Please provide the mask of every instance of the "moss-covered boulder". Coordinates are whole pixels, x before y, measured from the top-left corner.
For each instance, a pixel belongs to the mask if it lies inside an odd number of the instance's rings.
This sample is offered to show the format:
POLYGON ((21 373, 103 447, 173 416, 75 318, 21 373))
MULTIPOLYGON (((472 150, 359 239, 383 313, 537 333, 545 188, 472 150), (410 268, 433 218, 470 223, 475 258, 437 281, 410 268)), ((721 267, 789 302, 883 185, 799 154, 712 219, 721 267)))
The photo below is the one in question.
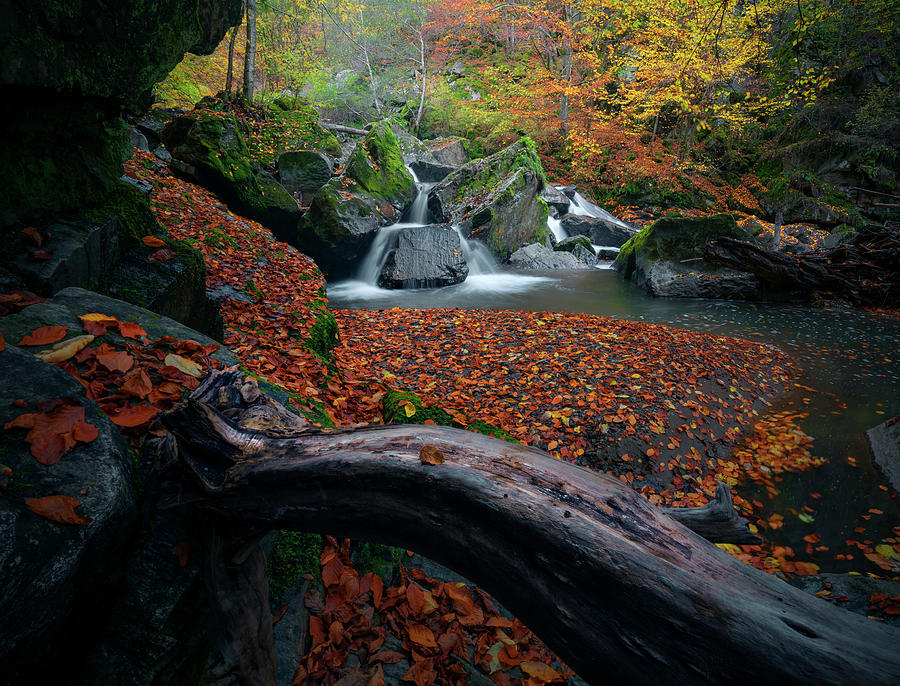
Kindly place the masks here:
POLYGON ((4 3, 0 25, 0 128, 4 133, 4 145, 0 147, 0 166, 5 172, 0 191, 0 226, 52 219, 100 203, 121 174, 121 163, 129 150, 128 129, 120 117, 123 108, 137 111, 149 105, 152 87, 180 61, 186 51, 206 54, 214 50, 230 25, 240 22, 241 0, 158 0, 71 2, 64 0, 37 0, 33 2, 4 3))
POLYGON ((432 220, 459 225, 465 236, 482 240, 500 259, 506 259, 520 247, 535 243, 543 243, 548 235, 548 206, 539 196, 546 182, 533 140, 524 138, 492 156, 471 162, 459 168, 431 190, 427 203, 432 220))
POLYGON ((344 179, 333 179, 316 193, 307 211, 299 221, 293 236, 288 240, 300 250, 314 259, 327 278, 334 279, 352 275, 367 252, 379 228, 393 222, 397 216, 396 210, 385 200, 380 201, 367 194, 361 187, 344 179))
POLYGON ((308 202, 316 192, 330 180, 333 169, 333 162, 330 157, 320 152, 311 150, 296 151, 283 153, 278 159, 278 167, 279 181, 287 191, 300 197, 302 201, 308 202))
POLYGON ((206 109, 202 109, 174 119, 164 128, 162 138, 173 157, 180 162, 179 169, 218 192, 241 213, 264 224, 280 237, 289 238, 300 216, 300 209, 295 199, 269 174, 255 170, 251 163, 250 152, 240 131, 237 120, 232 114, 206 109))
POLYGON ((376 198, 388 201, 395 207, 399 209, 411 202, 416 192, 414 179, 405 167, 400 146, 390 126, 385 122, 379 122, 374 125, 366 136, 356 145, 345 165, 345 176, 355 182, 366 192, 376 198))
POLYGON ((756 297, 757 281, 753 275, 713 265, 702 260, 703 245, 721 236, 750 241, 754 237, 746 230, 738 226, 730 214, 721 214, 707 217, 665 217, 644 228, 622 247, 614 263, 615 270, 656 296, 723 298, 727 299, 756 297))

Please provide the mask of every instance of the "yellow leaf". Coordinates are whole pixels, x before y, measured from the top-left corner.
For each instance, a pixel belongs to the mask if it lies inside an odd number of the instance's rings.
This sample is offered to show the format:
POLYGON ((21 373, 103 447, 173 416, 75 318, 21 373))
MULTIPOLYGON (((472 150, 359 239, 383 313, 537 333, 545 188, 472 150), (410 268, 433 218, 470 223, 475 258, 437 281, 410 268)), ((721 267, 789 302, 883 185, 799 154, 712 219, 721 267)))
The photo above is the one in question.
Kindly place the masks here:
POLYGON ((82 349, 95 340, 94 335, 82 335, 55 344, 52 348, 38 352, 34 355, 44 361, 50 363, 58 363, 68 360, 82 350, 82 349))
POLYGON ((894 550, 892 546, 888 544, 880 544, 875 547, 876 552, 880 555, 887 558, 894 558, 897 554, 894 550))
POLYGON ((404 406, 404 412, 407 418, 413 417, 416 413, 416 409, 413 403, 407 402, 404 406))
POLYGON ((164 364, 175 368, 190 376, 197 378, 201 378, 203 374, 200 365, 188 359, 176 354, 169 354, 165 357, 164 364))
POLYGON ((545 683, 561 679, 561 675, 555 670, 548 665, 540 662, 524 662, 519 666, 523 671, 541 682, 545 683))

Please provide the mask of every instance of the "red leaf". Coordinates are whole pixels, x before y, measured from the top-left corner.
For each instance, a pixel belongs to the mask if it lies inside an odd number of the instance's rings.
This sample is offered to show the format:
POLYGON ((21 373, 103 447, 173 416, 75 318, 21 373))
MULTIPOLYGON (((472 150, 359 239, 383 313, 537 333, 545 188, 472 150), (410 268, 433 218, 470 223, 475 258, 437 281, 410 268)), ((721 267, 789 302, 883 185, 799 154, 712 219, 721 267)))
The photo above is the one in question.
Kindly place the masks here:
POLYGON ((22 229, 22 233, 29 237, 32 241, 37 247, 42 247, 43 241, 43 237, 38 229, 34 227, 26 227, 22 229))
POLYGON ((55 522, 80 525, 89 524, 92 519, 78 514, 73 510, 81 503, 77 499, 70 496, 60 495, 53 495, 39 498, 25 498, 25 504, 30 510, 40 516, 55 522))
POLYGON ((165 262, 175 257, 175 253, 171 250, 163 248, 158 250, 151 254, 148 258, 149 261, 160 262, 165 262))
POLYGON ((67 328, 63 326, 45 326, 37 329, 21 339, 18 345, 23 346, 40 346, 53 344, 63 339, 67 333, 67 328))
POLYGON ((0 333, 0 352, 4 351, 6 346, 5 341, 5 339, 1 331, 0 333))
POLYGON ((131 322, 119 322, 119 330, 122 336, 127 338, 138 339, 147 337, 147 332, 138 324, 131 322))
POLYGON ((125 352, 116 350, 105 344, 97 348, 96 357, 100 364, 110 371, 127 372, 134 365, 134 360, 132 356, 125 352))
POLYGON ((135 406, 122 408, 118 413, 110 416, 111 421, 118 426, 125 428, 134 428, 142 425, 156 417, 159 411, 158 409, 146 404, 140 404, 135 406))
POLYGON ((162 240, 157 237, 150 235, 144 235, 141 240, 145 245, 152 248, 161 248, 166 246, 167 244, 162 240))
POLYGON ((130 373, 125 378, 124 383, 120 386, 121 390, 135 397, 143 399, 147 397, 153 389, 152 383, 146 372, 142 369, 137 369, 130 373))
POLYGON ((44 261, 52 259, 54 253, 50 250, 34 250, 29 252, 29 259, 33 261, 44 261))

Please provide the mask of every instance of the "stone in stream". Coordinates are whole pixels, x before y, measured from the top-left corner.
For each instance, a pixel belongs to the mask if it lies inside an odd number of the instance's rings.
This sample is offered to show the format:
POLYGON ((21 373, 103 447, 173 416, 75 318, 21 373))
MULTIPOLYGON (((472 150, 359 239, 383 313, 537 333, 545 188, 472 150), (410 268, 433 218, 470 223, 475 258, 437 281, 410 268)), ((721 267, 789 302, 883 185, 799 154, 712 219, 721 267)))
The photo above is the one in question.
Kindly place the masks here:
POLYGON ((440 182, 459 165, 451 165, 440 161, 426 144, 399 126, 394 126, 393 131, 401 150, 403 161, 415 174, 419 181, 425 183, 440 182))
POLYGON ((625 228, 600 218, 571 214, 565 214, 560 219, 562 228, 571 236, 580 235, 589 237, 591 243, 604 246, 620 247, 636 234, 635 230, 625 228))
POLYGON ((510 266, 521 269, 532 269, 537 270, 583 268, 587 265, 571 252, 552 250, 543 245, 535 243, 519 249, 510 257, 510 266))
POLYGON ((435 158, 439 164, 454 168, 461 166, 466 163, 468 158, 465 149, 462 138, 456 137, 444 137, 428 141, 427 145, 435 158))
POLYGON ((416 190, 414 179, 404 166, 401 148, 390 126, 385 121, 374 124, 367 135, 359 141, 346 162, 344 176, 355 182, 367 193, 377 199, 386 201, 400 211, 413 200, 416 190))
POLYGON ((378 285, 384 288, 398 289, 403 288, 428 288, 448 286, 464 281, 468 274, 469 269, 464 257, 459 236, 449 224, 417 226, 402 229, 396 236, 396 247, 390 251, 378 280, 378 285))
POLYGON ((524 245, 543 242, 549 232, 547 225, 548 207, 539 195, 546 183, 543 171, 532 140, 524 138, 491 156, 462 166, 433 188, 428 199, 428 208, 432 220, 457 224, 465 237, 480 239, 499 259, 504 259, 524 245))
POLYGON ((701 260, 703 247, 708 241, 724 236, 745 240, 752 240, 752 234, 738 226, 731 215, 722 214, 708 217, 665 217, 644 228, 623 246, 614 263, 617 272, 656 296, 675 297, 697 297, 730 299, 751 298, 757 295, 757 281, 753 275, 714 265, 701 260))
POLYGON ((875 461, 880 467, 895 490, 900 490, 900 418, 895 417, 867 431, 867 436, 875 461))
POLYGON ((567 252, 572 254, 585 264, 592 266, 597 263, 597 256, 591 243, 587 237, 577 235, 575 236, 570 236, 556 243, 553 249, 557 251, 567 252))
POLYGON ((554 186, 548 183, 540 193, 540 197, 551 209, 555 209, 559 216, 569 213, 570 199, 554 186))

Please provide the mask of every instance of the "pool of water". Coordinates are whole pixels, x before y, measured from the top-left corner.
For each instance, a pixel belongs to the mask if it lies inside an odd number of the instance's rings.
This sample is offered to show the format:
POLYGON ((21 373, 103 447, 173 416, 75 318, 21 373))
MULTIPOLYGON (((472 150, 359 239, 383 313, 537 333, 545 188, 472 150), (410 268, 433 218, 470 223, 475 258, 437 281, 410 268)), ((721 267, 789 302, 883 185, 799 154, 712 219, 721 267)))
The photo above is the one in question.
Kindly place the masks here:
POLYGON ((578 271, 519 274, 514 272, 476 275, 462 284, 442 289, 391 291, 352 281, 329 285, 328 294, 331 307, 360 309, 409 308, 469 308, 575 312, 602 315, 668 325, 715 334, 730 335, 775 344, 794 358, 800 374, 795 382, 816 391, 795 388, 780 399, 777 406, 810 413, 800 427, 814 438, 813 454, 829 459, 827 465, 785 476, 774 499, 753 485, 741 485, 740 494, 763 501, 763 517, 776 512, 785 515, 784 527, 767 534, 774 544, 791 546, 799 555, 805 546, 802 537, 815 531, 830 550, 812 558, 825 571, 881 571, 845 542, 850 539, 877 546, 900 521, 900 509, 878 467, 872 461, 864 431, 900 413, 900 319, 846 310, 730 301, 652 298, 608 269, 587 269, 578 271), (813 510, 811 523, 789 513, 790 508, 801 513, 804 504, 813 510), (853 560, 834 560, 836 553, 851 553, 853 560))

